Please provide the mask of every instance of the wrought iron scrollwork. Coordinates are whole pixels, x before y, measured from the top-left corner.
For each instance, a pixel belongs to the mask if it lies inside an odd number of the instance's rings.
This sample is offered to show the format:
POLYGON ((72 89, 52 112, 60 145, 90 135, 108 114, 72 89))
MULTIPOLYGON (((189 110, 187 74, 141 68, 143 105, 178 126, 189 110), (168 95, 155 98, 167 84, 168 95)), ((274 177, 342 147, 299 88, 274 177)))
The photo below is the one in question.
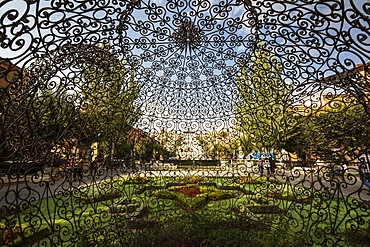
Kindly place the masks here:
POLYGON ((370 4, 364 1, 342 0, 319 1, 235 0, 226 1, 148 0, 107 1, 83 0, 4 0, 0 7, 0 246, 195 246, 199 245, 214 246, 299 246, 363 246, 369 243, 370 156, 369 82, 370 53, 369 48, 370 4))

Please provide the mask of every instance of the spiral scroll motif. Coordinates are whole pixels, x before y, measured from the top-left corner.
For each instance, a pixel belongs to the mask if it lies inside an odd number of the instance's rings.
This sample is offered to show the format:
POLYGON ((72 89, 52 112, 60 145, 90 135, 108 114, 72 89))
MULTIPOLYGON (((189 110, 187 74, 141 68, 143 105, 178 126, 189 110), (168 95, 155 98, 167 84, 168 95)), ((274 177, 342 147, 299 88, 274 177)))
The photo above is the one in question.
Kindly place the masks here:
POLYGON ((0 5, 0 245, 5 246, 225 246, 300 246, 366 246, 370 241, 368 234, 369 225, 370 147, 369 69, 370 65, 370 3, 366 1, 342 0, 295 0, 289 1, 263 0, 3 0, 0 5))

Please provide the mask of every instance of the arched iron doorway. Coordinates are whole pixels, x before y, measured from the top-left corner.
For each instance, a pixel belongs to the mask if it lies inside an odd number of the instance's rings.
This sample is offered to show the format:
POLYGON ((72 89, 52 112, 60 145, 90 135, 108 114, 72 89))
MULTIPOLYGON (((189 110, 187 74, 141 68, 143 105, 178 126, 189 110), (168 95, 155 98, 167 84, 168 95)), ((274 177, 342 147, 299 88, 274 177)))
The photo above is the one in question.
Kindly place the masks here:
POLYGON ((0 6, 1 25, 0 96, 1 212, 0 216, 1 244, 11 246, 74 246, 83 245, 100 246, 121 245, 144 246, 246 246, 347 245, 362 246, 368 242, 369 218, 368 157, 369 111, 369 4, 350 1, 159 1, 4 1, 0 6))

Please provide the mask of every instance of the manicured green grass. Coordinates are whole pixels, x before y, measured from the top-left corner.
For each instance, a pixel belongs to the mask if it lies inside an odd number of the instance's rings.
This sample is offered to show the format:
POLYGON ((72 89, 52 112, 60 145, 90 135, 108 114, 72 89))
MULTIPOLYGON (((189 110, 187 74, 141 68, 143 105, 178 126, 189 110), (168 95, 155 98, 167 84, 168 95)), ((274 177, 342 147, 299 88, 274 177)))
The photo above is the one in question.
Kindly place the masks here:
POLYGON ((299 246, 305 244, 311 246, 328 246, 332 244, 347 246, 360 246, 369 239, 368 235, 370 204, 358 199, 331 194, 327 191, 316 191, 296 185, 265 178, 227 177, 207 177, 195 176, 169 177, 153 178, 125 178, 112 180, 74 190, 66 190, 62 193, 41 201, 30 202, 28 207, 6 216, 6 224, 14 226, 23 225, 32 229, 33 233, 43 233, 43 236, 33 239, 48 247, 64 243, 71 246, 226 246, 236 246, 241 243, 249 243, 249 246, 299 246), (194 188, 197 186, 207 193, 201 193, 188 197, 183 193, 174 193, 178 187, 194 188), (123 210, 112 211, 112 205, 119 205, 123 210), (355 235, 358 241, 352 241, 355 235), (208 200, 203 199, 208 194, 208 200), (198 201, 194 200, 198 195, 198 201))

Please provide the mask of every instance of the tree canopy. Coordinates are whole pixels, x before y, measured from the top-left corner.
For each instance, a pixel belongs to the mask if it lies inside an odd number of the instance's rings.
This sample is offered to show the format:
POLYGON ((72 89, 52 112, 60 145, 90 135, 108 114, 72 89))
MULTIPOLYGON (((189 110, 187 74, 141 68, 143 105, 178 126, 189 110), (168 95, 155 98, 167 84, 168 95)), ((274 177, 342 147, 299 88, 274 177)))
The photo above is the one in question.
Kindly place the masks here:
MULTIPOLYGON (((128 138, 128 133, 137 121, 140 114, 140 107, 135 104, 139 91, 139 86, 135 79, 135 70, 126 67, 125 61, 114 59, 108 63, 106 61, 106 56, 97 56, 93 63, 85 63, 83 71, 83 79, 80 84, 81 90, 81 106, 83 106, 83 111, 89 121, 85 127, 93 132, 95 141, 102 143, 100 148, 103 148, 105 153, 111 155, 118 149, 120 145, 124 146, 128 138)), ((109 57, 112 57, 108 46, 102 48, 109 57)))
POLYGON ((357 156, 365 150, 369 149, 370 121, 369 117, 364 106, 355 101, 356 99, 348 95, 337 95, 326 104, 306 115, 298 115, 294 116, 296 124, 290 131, 284 147, 287 151, 296 153, 302 160, 306 160, 312 157, 318 156, 328 159, 333 159, 333 152, 341 160, 351 160, 357 156))
POLYGON ((137 121, 140 114, 140 106, 135 104, 139 91, 139 86, 135 79, 135 71, 127 66, 125 62, 115 57, 108 44, 82 51, 77 55, 72 48, 53 53, 56 57, 50 61, 45 62, 45 66, 51 66, 49 76, 44 78, 33 75, 34 85, 29 91, 35 92, 33 96, 29 98, 26 108, 30 109, 30 113, 35 124, 35 133, 54 148, 61 148, 68 152, 74 146, 89 149, 92 143, 97 142, 100 150, 106 155, 114 155, 115 151, 121 148, 126 150, 128 133, 137 121), (63 66, 53 61, 69 62, 61 59, 62 55, 65 57, 78 56, 78 58, 72 57, 73 63, 67 67, 76 69, 68 73, 73 73, 74 77, 73 82, 58 71, 63 66), (81 63, 76 66, 76 62, 81 63))
POLYGON ((278 60, 261 41, 257 46, 253 55, 249 60, 240 62, 240 74, 236 79, 239 97, 240 101, 234 105, 235 114, 239 123, 245 139, 242 143, 251 146, 244 149, 252 148, 262 151, 269 151, 275 149, 280 148, 286 136, 285 134, 289 126, 289 116, 291 113, 287 110, 291 100, 292 90, 290 86, 285 82, 281 74, 282 68, 281 64, 278 60))

